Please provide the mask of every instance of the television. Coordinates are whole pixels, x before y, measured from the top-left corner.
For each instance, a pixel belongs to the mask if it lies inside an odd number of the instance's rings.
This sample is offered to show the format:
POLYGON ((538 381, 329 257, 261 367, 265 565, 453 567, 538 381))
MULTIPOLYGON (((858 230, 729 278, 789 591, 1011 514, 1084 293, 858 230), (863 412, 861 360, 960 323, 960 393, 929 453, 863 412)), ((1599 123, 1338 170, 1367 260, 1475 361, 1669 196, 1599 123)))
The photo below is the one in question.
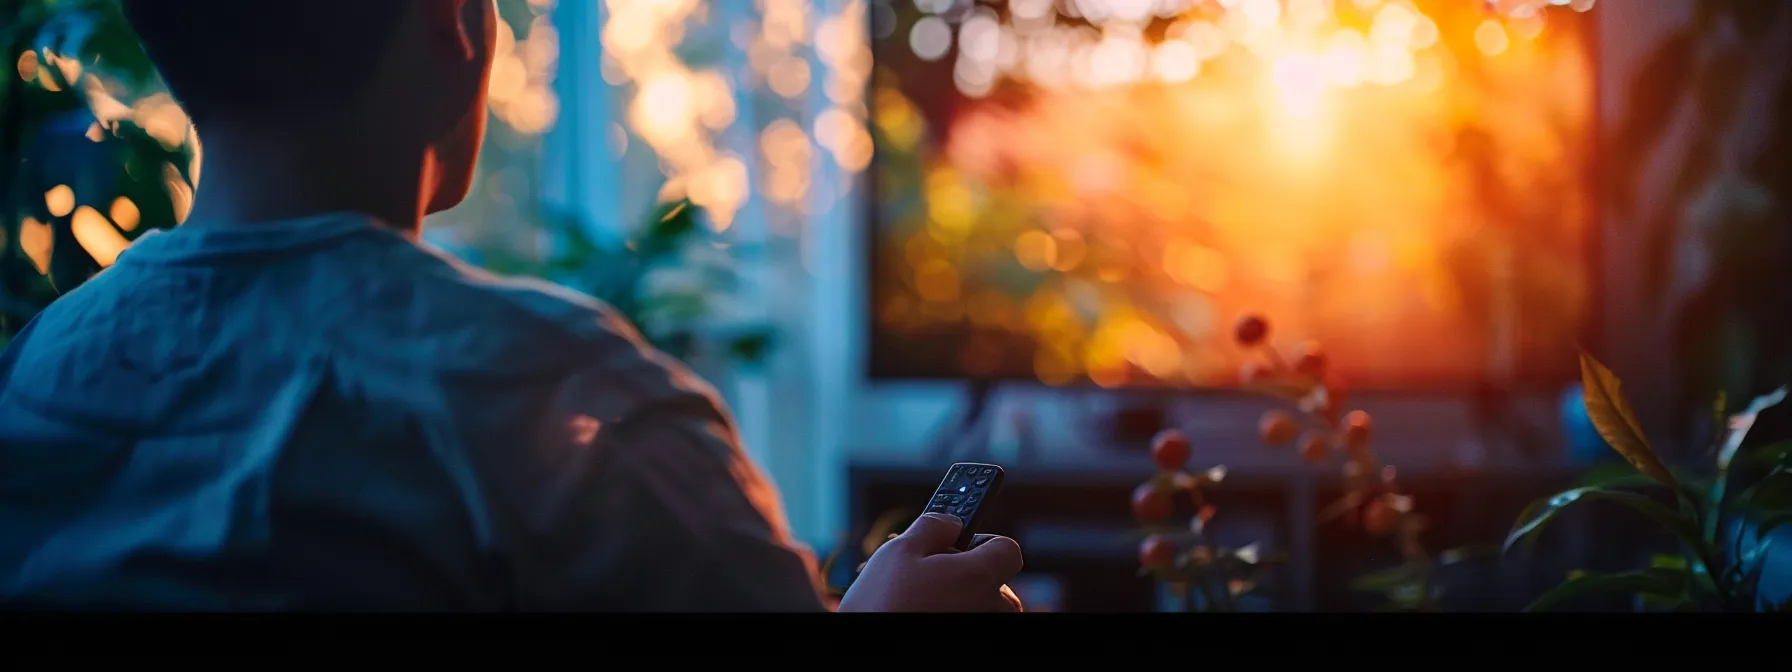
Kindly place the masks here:
POLYGON ((871 378, 944 379, 1136 388, 1227 389, 1251 354, 1233 343, 1232 324, 1249 313, 1268 318, 1278 348, 1318 342, 1353 389, 1390 392, 1546 388, 1574 379, 1576 346, 1590 331, 1595 288, 1595 49, 1586 3, 1496 13, 1480 0, 872 0, 873 71, 867 97, 875 150, 867 181, 871 378))

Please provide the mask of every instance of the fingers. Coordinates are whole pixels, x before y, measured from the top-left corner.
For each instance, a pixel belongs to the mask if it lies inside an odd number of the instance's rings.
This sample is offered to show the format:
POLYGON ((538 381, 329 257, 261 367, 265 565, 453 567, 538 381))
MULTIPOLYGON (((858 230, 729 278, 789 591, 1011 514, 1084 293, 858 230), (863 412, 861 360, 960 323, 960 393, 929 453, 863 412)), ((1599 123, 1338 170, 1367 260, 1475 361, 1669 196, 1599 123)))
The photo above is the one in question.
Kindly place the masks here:
POLYGON ((1010 606, 1012 611, 1018 613, 1024 611, 1024 607, 1019 597, 1007 584, 1000 585, 1000 593, 1005 602, 1010 606))
POLYGON ((962 520, 949 514, 937 513, 926 513, 916 519, 907 530, 890 543, 900 543, 924 555, 929 555, 948 551, 954 544, 963 527, 962 520))
POLYGON ((1020 613, 1024 610, 1021 601, 1008 585, 1002 584, 997 591, 989 594, 988 599, 983 602, 982 611, 988 613, 1020 613))
POLYGON ((975 548, 988 541, 997 537, 999 535, 983 534, 978 534, 973 536, 971 543, 969 548, 975 548))
POLYGON ((986 535, 990 537, 980 543, 974 543, 972 548, 955 556, 963 561, 972 563, 980 568, 983 572, 997 583, 1004 583, 1018 574, 1025 567, 1020 547, 1016 541, 1009 537, 994 535, 986 535))

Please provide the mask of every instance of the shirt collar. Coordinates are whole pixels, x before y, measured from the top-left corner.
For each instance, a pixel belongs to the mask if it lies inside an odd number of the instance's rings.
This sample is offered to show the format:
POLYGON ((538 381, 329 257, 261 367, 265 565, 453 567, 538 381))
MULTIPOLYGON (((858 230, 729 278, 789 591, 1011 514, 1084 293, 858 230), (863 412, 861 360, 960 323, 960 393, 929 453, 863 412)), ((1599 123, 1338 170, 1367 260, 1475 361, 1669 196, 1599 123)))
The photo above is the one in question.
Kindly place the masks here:
POLYGON ((119 259, 164 263, 199 260, 207 257, 282 252, 306 248, 354 235, 381 234, 401 236, 372 217, 361 213, 339 212, 292 219, 246 224, 221 224, 187 225, 167 230, 152 230, 138 237, 119 259))

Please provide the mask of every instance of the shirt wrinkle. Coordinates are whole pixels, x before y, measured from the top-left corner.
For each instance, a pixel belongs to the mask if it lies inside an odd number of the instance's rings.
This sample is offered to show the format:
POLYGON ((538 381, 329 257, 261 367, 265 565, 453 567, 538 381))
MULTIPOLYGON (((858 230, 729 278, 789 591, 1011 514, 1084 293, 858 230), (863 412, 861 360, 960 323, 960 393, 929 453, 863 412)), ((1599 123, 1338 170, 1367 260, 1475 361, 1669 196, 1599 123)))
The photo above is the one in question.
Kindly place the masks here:
MULTIPOLYGON (((655 534, 628 526, 665 524, 648 512, 597 509, 609 478, 634 478, 623 455, 554 452, 582 448, 554 443, 559 422, 582 413, 606 424, 662 402, 700 396, 727 422, 708 387, 645 346, 627 322, 593 298, 541 282, 503 278, 469 266, 356 215, 334 215, 242 226, 188 226, 139 238, 112 266, 44 310, 0 355, 0 601, 187 609, 370 605, 427 610, 513 608, 518 574, 527 572, 539 598, 560 600, 553 577, 589 574, 540 562, 628 556, 633 549, 583 550, 606 534, 641 540, 655 534), (543 471, 530 459, 567 468, 565 475, 543 471)), ((741 487, 734 481, 639 483, 647 495, 678 501, 680 490, 741 487)), ((652 604, 655 581, 637 576, 637 582, 579 594, 627 595, 629 605, 652 604)), ((802 551, 788 548, 778 562, 801 564, 802 551)), ((695 522, 711 514, 697 508, 680 514, 695 522)))

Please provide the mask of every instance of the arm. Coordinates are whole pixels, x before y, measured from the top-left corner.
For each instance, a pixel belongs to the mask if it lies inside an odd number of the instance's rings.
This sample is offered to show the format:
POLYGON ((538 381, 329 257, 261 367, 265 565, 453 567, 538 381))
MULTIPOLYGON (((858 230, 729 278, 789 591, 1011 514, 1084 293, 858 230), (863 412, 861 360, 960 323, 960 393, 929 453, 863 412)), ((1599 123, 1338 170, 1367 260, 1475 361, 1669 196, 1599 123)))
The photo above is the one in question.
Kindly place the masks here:
POLYGON ((510 460, 504 491, 517 506, 524 534, 512 566, 523 608, 623 611, 817 611, 827 609, 813 557, 791 539, 777 493, 743 451, 727 414, 709 392, 672 369, 673 384, 643 396, 641 388, 618 385, 623 372, 607 367, 574 377, 562 390, 545 427, 556 430, 519 463, 510 460), (604 423, 600 407, 617 404, 627 408, 604 423))

